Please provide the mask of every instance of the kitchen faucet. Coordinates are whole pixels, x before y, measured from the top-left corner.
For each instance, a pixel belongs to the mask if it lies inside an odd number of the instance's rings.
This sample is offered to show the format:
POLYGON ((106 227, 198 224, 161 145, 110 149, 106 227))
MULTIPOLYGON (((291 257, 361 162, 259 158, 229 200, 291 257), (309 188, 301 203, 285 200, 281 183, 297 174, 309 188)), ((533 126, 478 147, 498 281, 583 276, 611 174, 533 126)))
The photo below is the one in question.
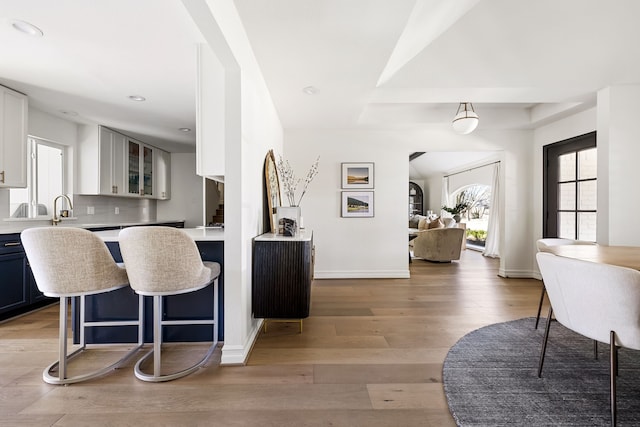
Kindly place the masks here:
POLYGON ((69 205, 69 210, 73 209, 72 203, 70 199, 67 195, 63 194, 61 194, 54 199, 53 206, 53 212, 52 223, 54 226, 63 220, 59 216, 58 218, 57 203, 58 199, 62 198, 66 199, 69 205))

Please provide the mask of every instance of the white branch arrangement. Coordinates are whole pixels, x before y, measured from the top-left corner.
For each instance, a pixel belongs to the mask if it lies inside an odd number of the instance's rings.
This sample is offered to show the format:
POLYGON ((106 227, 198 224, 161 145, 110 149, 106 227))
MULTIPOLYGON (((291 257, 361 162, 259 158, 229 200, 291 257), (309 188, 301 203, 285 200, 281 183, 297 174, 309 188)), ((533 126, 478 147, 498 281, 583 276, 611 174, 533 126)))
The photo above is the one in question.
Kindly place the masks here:
POLYGON ((318 173, 319 156, 313 164, 305 177, 302 192, 296 203, 296 199, 295 194, 301 179, 297 178, 288 160, 286 162, 280 155, 277 167, 284 192, 289 202, 289 206, 299 206, 303 197, 305 194, 309 185, 318 173))

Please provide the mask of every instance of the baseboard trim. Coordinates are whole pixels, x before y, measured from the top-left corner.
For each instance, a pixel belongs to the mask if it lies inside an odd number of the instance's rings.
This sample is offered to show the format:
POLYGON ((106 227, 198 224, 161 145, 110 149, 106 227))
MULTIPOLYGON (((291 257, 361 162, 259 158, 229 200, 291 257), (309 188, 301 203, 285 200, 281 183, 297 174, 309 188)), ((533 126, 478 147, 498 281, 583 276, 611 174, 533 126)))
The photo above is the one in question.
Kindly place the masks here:
POLYGON ((221 365, 231 366, 236 365, 246 365, 246 362, 253 347, 263 323, 263 319, 256 319, 259 320, 255 324, 245 344, 241 346, 233 346, 225 344, 222 348, 221 365))
POLYGON ((498 276, 506 278, 536 278, 536 272, 529 270, 509 270, 499 269, 498 276))
POLYGON ((361 270, 339 271, 323 271, 315 270, 314 275, 314 279, 357 279, 361 278, 365 279, 386 278, 409 278, 410 276, 408 268, 407 270, 361 270))

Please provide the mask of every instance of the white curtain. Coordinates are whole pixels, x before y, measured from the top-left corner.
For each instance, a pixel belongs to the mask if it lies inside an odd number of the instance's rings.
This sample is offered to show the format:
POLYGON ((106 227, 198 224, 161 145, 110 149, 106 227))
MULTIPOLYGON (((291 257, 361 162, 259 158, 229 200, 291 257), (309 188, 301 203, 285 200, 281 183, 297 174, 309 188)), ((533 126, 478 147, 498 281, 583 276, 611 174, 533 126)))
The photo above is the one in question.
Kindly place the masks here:
POLYGON ((500 185, 500 164, 499 162, 494 165, 493 180, 491 192, 490 210, 485 248, 483 255, 494 258, 499 258, 500 252, 500 237, 499 233, 500 225, 500 205, 499 201, 500 185))
MULTIPOLYGON (((442 178, 442 193, 441 200, 442 206, 449 206, 449 178, 450 177, 446 176, 442 178)), ((440 216, 442 216, 443 211, 440 211, 440 216)))

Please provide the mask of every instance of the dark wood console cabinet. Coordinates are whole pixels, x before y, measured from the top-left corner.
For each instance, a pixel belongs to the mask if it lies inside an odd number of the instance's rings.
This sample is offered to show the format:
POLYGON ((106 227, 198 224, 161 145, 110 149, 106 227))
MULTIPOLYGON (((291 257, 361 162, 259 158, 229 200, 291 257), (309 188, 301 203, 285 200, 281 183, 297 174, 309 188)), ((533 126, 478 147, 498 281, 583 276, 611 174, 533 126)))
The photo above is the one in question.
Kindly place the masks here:
POLYGON ((304 231, 293 237, 280 236, 272 233, 268 233, 255 237, 252 242, 253 253, 252 260, 252 310, 255 318, 276 319, 303 319, 309 316, 311 289, 313 277, 314 256, 313 235, 312 231, 304 231))

